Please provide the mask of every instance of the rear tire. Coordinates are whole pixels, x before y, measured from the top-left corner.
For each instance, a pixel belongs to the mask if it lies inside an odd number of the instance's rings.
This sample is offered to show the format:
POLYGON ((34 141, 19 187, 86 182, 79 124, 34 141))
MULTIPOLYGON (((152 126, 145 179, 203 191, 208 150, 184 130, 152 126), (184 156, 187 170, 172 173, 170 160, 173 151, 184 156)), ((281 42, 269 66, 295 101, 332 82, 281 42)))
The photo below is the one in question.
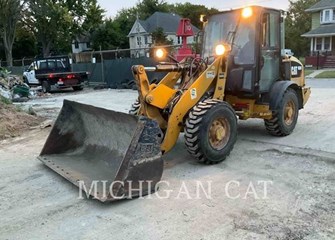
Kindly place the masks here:
POLYGON ((83 86, 76 86, 72 87, 74 91, 79 91, 83 90, 83 86))
POLYGON ((140 102, 138 99, 131 105, 131 109, 129 110, 129 114, 137 116, 138 115, 139 115, 140 106, 141 106, 140 102))
POLYGON ((272 119, 268 120, 264 120, 266 129, 271 135, 278 136, 286 136, 292 133, 297 123, 299 111, 299 105, 298 98, 297 94, 295 90, 288 88, 283 95, 280 103, 277 110, 273 112, 272 119))
POLYGON ((51 89, 50 85, 48 81, 43 81, 42 84, 42 89, 43 93, 49 93, 51 89))
POLYGON ((232 150, 237 138, 237 118, 235 112, 231 106, 226 102, 214 99, 208 99, 199 103, 192 109, 186 122, 185 133, 185 143, 189 153, 196 158, 199 162, 207 164, 216 164, 225 160, 232 150))

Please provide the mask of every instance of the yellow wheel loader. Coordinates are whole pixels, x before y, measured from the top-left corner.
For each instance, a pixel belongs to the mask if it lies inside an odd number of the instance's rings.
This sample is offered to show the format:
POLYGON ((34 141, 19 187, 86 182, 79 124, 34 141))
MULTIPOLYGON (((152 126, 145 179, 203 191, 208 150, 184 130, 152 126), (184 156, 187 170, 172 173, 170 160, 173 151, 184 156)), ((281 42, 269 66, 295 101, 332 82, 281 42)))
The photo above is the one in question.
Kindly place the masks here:
MULTIPOLYGON (((254 6, 241 9, 222 12, 208 17, 202 16, 204 26, 201 57, 189 57, 180 62, 169 60, 153 67, 133 66, 132 69, 138 88, 139 97, 129 114, 120 113, 74 102, 66 101, 42 151, 39 159, 52 169, 93 196, 101 201, 114 201, 120 199, 142 196, 156 191, 163 172, 163 164, 162 155, 173 148, 182 132, 184 133, 186 146, 189 152, 198 161, 205 164, 215 164, 223 161, 231 153, 237 138, 237 119, 259 118, 264 119, 266 131, 275 136, 290 135, 296 126, 299 110, 303 108, 310 96, 310 88, 305 86, 303 65, 294 57, 282 55, 283 43, 282 11, 254 6), (147 75, 148 71, 166 72, 165 77, 155 84, 150 84, 147 75)), ((156 51, 157 57, 163 57, 166 53, 162 48, 156 51)))

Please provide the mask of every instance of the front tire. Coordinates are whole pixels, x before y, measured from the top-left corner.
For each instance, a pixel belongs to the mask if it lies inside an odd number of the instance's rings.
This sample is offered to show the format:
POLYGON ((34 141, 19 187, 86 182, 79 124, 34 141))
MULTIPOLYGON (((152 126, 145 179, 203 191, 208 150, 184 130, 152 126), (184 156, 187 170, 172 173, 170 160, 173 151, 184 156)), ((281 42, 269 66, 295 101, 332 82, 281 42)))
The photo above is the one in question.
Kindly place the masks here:
POLYGON ((225 160, 232 150, 237 138, 237 118, 234 109, 226 102, 214 99, 208 99, 199 103, 192 109, 186 122, 185 133, 185 143, 190 154, 196 158, 199 162, 207 164, 216 164, 225 160))
POLYGON ((290 88, 285 91, 285 92, 281 100, 277 110, 276 109, 273 113, 272 119, 268 120, 264 120, 266 129, 271 135, 278 136, 286 136, 292 133, 297 123, 299 111, 299 106, 298 97, 296 91, 290 88))

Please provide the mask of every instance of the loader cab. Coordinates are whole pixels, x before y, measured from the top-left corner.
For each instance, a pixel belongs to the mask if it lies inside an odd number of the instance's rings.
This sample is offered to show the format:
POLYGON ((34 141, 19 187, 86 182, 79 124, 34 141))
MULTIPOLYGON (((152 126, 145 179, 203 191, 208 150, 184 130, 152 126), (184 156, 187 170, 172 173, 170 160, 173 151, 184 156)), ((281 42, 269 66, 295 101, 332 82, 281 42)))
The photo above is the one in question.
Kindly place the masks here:
POLYGON ((280 27, 281 17, 281 11, 255 6, 248 8, 246 14, 244 9, 229 11, 216 14, 209 17, 204 29, 203 57, 207 57, 210 59, 214 48, 217 44, 224 43, 231 45, 232 50, 227 58, 228 66, 226 89, 227 92, 240 97, 257 98, 261 95, 269 92, 274 82, 281 79, 280 69, 281 61, 281 31, 280 27))

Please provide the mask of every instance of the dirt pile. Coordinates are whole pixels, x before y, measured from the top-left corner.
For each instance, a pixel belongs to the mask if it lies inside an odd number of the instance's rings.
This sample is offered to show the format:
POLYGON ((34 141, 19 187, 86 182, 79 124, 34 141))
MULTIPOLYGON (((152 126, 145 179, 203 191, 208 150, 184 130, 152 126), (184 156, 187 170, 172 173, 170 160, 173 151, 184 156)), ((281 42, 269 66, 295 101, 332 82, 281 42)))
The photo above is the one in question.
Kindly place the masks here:
POLYGON ((19 108, 0 96, 0 141, 6 138, 19 136, 22 132, 40 124, 44 119, 40 117, 29 114, 23 111, 19 108))

